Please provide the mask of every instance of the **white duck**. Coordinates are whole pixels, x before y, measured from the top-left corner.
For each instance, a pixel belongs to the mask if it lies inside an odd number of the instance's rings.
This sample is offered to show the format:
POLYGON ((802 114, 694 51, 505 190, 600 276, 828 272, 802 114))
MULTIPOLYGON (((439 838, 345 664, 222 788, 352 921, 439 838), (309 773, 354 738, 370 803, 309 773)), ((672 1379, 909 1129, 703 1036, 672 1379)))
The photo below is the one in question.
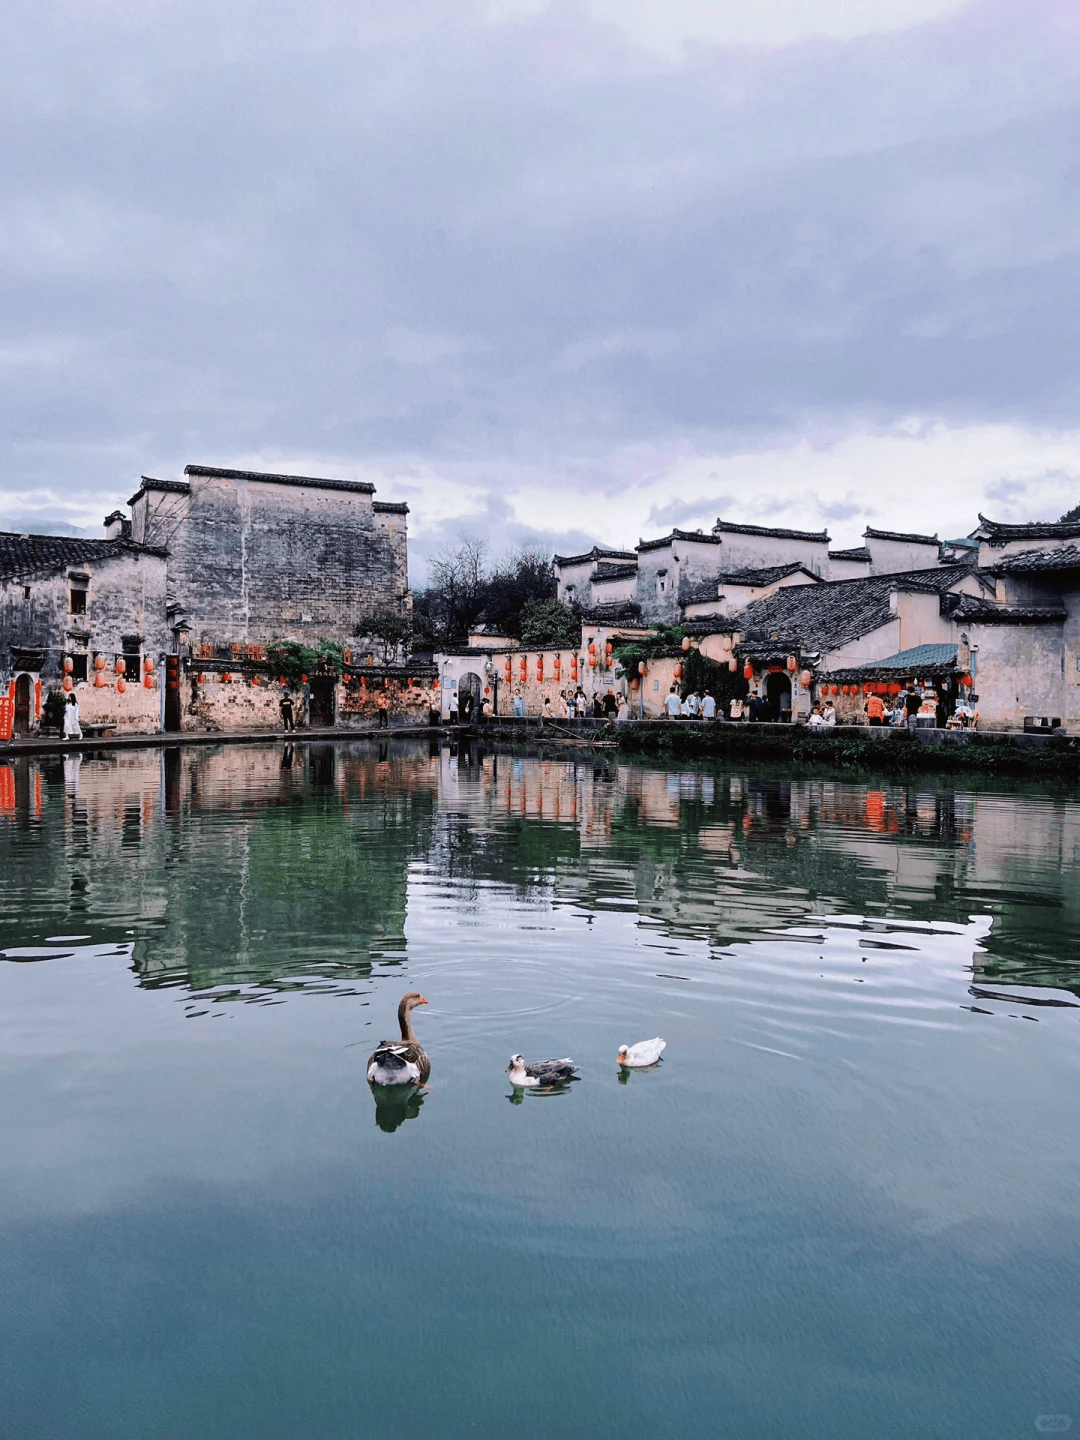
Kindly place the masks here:
POLYGON ((511 1084, 516 1087, 550 1086, 578 1078, 577 1070, 568 1057, 537 1062, 526 1063, 520 1054, 513 1054, 507 1072, 511 1084))
POLYGON ((666 1041, 658 1036, 635 1044, 633 1046, 621 1045, 618 1050, 618 1064, 623 1067, 634 1068, 646 1068, 658 1062, 662 1053, 666 1048, 666 1041))

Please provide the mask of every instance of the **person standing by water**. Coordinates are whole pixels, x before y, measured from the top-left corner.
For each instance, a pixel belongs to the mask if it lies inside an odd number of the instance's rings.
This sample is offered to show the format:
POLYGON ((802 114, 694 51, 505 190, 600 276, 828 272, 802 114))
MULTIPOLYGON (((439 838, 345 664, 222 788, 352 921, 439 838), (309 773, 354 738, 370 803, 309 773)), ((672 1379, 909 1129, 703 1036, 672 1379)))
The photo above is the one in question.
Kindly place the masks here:
POLYGON ((378 693, 376 701, 378 712, 378 729, 388 728, 388 724, 390 705, 390 698, 389 693, 385 688, 378 693))
POLYGON ((880 696, 872 692, 866 699, 866 713, 869 726, 881 726, 884 718, 884 706, 880 696))
POLYGON ((449 723, 456 726, 459 722, 459 704, 457 691, 455 687, 450 692, 448 706, 449 723))
POLYGON ((675 685, 672 685, 665 702, 666 717, 670 719, 680 719, 682 710, 682 703, 675 685))
POLYGON ((729 703, 729 718, 731 722, 743 721, 745 713, 745 706, 742 696, 734 695, 729 703))
POLYGON ((78 703, 74 693, 70 693, 64 710, 63 729, 63 739, 83 739, 80 723, 78 703))
POLYGON ((279 704, 284 731, 289 732, 295 730, 294 719, 294 704, 290 691, 283 684, 279 704))
POLYGON ((702 718, 709 723, 715 719, 717 710, 716 700, 710 691, 706 691, 702 699, 701 706, 701 710, 702 718))
POLYGON ((514 692, 512 706, 514 718, 524 718, 525 714, 525 705, 524 698, 520 690, 514 692))

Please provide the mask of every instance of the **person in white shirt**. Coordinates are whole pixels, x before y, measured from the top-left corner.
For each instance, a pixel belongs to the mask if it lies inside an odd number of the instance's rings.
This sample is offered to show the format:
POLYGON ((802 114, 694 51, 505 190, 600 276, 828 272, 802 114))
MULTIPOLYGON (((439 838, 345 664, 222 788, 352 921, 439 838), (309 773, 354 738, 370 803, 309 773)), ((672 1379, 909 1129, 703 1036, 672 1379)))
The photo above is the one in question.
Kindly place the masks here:
POLYGON ((716 712, 716 703, 715 698, 710 692, 706 692, 703 698, 702 703, 701 711, 703 718, 707 721, 711 721, 715 718, 716 712))
POLYGON ((824 724, 831 727, 836 725, 836 714, 835 709, 831 701, 827 701, 822 711, 822 716, 824 724))
POLYGON ((63 738, 68 739, 81 739, 82 737, 77 699, 73 693, 69 693, 64 711, 63 728, 63 738))
POLYGON ((818 730, 822 729, 826 727, 826 722, 823 716, 819 704, 814 706, 808 721, 809 727, 818 730))
POLYGON ((687 697, 686 703, 689 708, 688 712, 690 717, 694 719, 699 718, 701 703, 698 693, 692 690, 687 697))
POLYGON ((673 719, 681 718, 682 704, 676 688, 673 684, 665 702, 665 706, 668 718, 673 719))
POLYGON ((731 699, 729 706, 729 716, 731 721, 742 721, 744 717, 744 703, 741 697, 736 696, 731 699))

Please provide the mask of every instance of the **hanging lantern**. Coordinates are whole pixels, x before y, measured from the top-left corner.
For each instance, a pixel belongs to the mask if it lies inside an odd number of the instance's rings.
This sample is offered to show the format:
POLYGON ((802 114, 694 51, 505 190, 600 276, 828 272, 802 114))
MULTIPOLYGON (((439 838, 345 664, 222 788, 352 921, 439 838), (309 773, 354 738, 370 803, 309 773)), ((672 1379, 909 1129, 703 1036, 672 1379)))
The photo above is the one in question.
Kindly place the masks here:
POLYGON ((689 636, 684 636, 681 643, 681 647, 684 653, 689 651, 691 647, 691 640, 689 636))
POLYGON ((70 692, 73 688, 73 681, 70 675, 64 675, 62 682, 62 686, 64 690, 70 692))
POLYGON ((754 670, 752 664, 748 663, 743 667, 743 677, 748 681, 753 679, 754 675, 754 670))
POLYGON ((733 656, 728 663, 728 668, 731 673, 735 673, 738 668, 738 662, 733 656))
POLYGON ((588 643, 587 649, 590 656, 594 655, 596 651, 596 647, 595 642, 590 640, 588 643))
POLYGON ((846 684, 841 687, 841 693, 844 695, 849 695, 850 691, 850 687, 846 684))
POLYGON ((122 675, 117 680, 116 688, 118 692, 122 694, 126 692, 126 682, 122 675))
POLYGON ((104 655, 98 654, 95 658, 94 665, 96 671, 103 671, 106 665, 106 661, 104 655))
POLYGON ((863 687, 863 693, 868 695, 872 693, 873 687, 871 683, 866 683, 863 687))
POLYGON ((677 680, 681 679, 683 672, 683 668, 681 664, 676 664, 673 674, 675 679, 677 680))
POLYGON ((599 662, 597 654, 593 651, 589 657, 589 663, 591 667, 596 668, 599 662))
POLYGON ((306 686, 308 683, 308 676, 305 674, 301 674, 301 684, 306 686))
POLYGON ((609 656, 613 655, 613 645, 611 641, 608 641, 605 645, 605 654, 609 656))
POLYGON ((224 672, 222 677, 223 683, 231 683, 232 675, 231 677, 231 672, 224 672))
POLYGON ((154 660, 149 656, 145 656, 143 663, 144 672, 148 674, 153 672, 154 668, 154 660))
POLYGON ((630 690, 637 692, 640 686, 640 680, 635 676, 630 682, 630 690))
POLYGON ((143 683, 145 689, 152 690, 154 687, 154 680, 152 674, 148 672, 144 676, 143 683))
POLYGON ((62 664, 63 671, 66 675, 70 675, 73 671, 73 659, 69 656, 65 656, 62 664))
POLYGON ((888 693, 893 696, 899 695, 902 688, 899 683, 892 683, 888 685, 888 693))
POLYGON ((804 688, 808 688, 812 682, 812 671, 805 669, 799 674, 799 683, 804 688))
POLYGON ((647 672, 647 667, 646 662, 643 660, 638 663, 638 671, 639 675, 644 676, 647 672))
POLYGON ((833 696, 839 695, 840 691, 840 687, 834 683, 831 688, 831 692, 833 696))
POLYGON ((544 659, 542 654, 537 656, 536 668, 537 678, 538 682, 542 682, 544 677, 544 659))
POLYGON ((122 657, 118 657, 115 662, 115 672, 119 675, 124 675, 126 671, 126 662, 122 657))
POLYGON ((794 673, 797 667, 797 661, 795 655, 788 655, 786 662, 786 668, 789 673, 794 673))
POLYGON ((560 654, 556 653, 553 663, 553 678, 557 683, 561 677, 561 658, 560 654))
POLYGON ((971 675, 966 673, 959 678, 959 684, 966 687, 969 687, 973 685, 973 679, 971 675))

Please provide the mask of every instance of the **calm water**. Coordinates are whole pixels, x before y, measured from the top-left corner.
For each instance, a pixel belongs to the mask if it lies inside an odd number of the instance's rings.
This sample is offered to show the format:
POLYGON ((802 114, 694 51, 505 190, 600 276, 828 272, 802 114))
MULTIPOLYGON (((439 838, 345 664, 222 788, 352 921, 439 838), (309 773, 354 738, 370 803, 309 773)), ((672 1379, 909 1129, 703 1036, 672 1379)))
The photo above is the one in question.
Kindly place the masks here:
POLYGON ((706 769, 688 773, 393 744, 280 749, 232 747, 0 765, 0 1437, 15 1440, 358 1440, 394 1434, 493 1437, 947 1437, 980 1440, 1037 1435, 1039 1416, 1080 1415, 1077 1103, 1080 1099, 1080 800, 1048 791, 885 786, 706 769), (431 1001, 415 1018, 434 1062, 428 1092, 410 1106, 377 1110, 363 1080, 365 1059, 412 987, 431 1001), (574 1056, 584 1078, 561 1096, 513 1096, 502 1072, 513 1052, 574 1056), (660 1032, 670 1044, 661 1068, 619 1082, 616 1047, 660 1032))

